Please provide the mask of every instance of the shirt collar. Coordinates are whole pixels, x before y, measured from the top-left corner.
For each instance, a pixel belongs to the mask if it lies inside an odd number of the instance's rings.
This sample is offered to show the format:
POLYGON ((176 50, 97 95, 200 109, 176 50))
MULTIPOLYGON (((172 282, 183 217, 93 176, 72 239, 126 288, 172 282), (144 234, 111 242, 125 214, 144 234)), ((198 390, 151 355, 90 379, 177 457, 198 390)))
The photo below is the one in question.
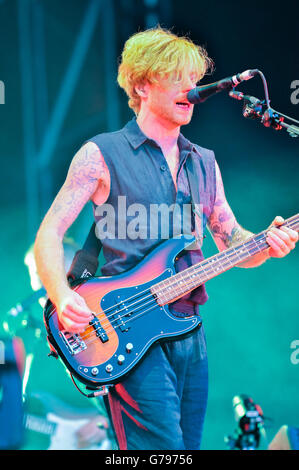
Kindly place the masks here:
POLYGON ((129 142, 135 150, 142 145, 145 141, 149 140, 147 136, 143 133, 138 124, 135 117, 130 121, 128 122, 124 128, 124 132, 125 136, 129 142))
MULTIPOLYGON (((142 131, 139 126, 135 116, 131 121, 128 122, 124 128, 124 133, 127 139, 132 146, 135 150, 147 141, 150 142, 155 142, 146 136, 142 131)), ((194 151, 197 153, 199 153, 194 144, 191 143, 188 139, 184 137, 181 132, 178 139, 178 144, 180 152, 185 151, 190 151, 188 152, 194 151)))

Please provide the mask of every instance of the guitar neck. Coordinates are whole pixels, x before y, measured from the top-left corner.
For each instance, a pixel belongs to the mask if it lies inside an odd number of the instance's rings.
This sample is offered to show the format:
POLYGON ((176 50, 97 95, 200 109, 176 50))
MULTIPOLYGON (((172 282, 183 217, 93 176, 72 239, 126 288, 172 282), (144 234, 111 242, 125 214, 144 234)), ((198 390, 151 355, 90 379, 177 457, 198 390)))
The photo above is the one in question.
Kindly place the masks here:
MULTIPOLYGON (((211 279, 260 253, 269 248, 266 238, 268 229, 251 237, 244 242, 217 254, 178 273, 165 280, 154 285, 151 289, 152 294, 154 294, 159 305, 164 305, 172 302, 180 298, 202 284, 211 279)), ((285 220, 285 222, 281 225, 291 228, 299 233, 299 213, 285 220)))

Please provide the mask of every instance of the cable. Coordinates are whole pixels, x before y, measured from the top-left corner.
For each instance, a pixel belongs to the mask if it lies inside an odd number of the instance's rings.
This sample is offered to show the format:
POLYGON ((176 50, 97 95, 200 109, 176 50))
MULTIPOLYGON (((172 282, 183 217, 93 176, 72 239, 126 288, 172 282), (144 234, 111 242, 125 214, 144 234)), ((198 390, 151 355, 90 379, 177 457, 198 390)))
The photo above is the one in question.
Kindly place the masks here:
POLYGON ((84 396, 88 398, 92 398, 100 396, 107 395, 108 393, 109 387, 113 386, 111 384, 104 386, 100 386, 101 390, 95 390, 95 391, 88 394, 84 393, 76 383, 74 378, 72 374, 70 373, 69 372, 72 381, 77 390, 84 396))
POLYGON ((266 79, 264 75, 261 71, 257 69, 257 71, 261 78, 263 83, 265 96, 265 99, 267 107, 270 108, 270 101, 269 96, 268 87, 266 79))

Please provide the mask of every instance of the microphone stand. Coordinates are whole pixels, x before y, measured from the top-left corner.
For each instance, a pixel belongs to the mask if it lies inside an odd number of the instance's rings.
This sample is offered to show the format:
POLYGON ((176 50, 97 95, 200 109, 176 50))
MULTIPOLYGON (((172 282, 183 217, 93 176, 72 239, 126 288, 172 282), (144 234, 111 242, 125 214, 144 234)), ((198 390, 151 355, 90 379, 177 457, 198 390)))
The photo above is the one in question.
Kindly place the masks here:
POLYGON ((299 137, 299 126, 285 122, 285 118, 299 125, 299 121, 292 118, 271 108, 267 83, 265 78, 262 72, 258 70, 258 74, 260 75, 263 82, 265 94, 265 100, 260 100, 252 96, 243 94, 243 93, 235 91, 235 87, 229 92, 229 96, 235 99, 244 101, 243 109, 242 113, 245 118, 258 119, 266 127, 271 127, 276 130, 286 129, 290 137, 299 137))
POLYGON ((267 108, 263 116, 261 121, 264 125, 266 127, 272 127, 276 130, 280 130, 284 127, 288 133, 291 137, 297 137, 299 134, 299 127, 288 123, 284 122, 285 117, 289 118, 287 119, 292 119, 276 111, 275 111, 271 108, 267 108))

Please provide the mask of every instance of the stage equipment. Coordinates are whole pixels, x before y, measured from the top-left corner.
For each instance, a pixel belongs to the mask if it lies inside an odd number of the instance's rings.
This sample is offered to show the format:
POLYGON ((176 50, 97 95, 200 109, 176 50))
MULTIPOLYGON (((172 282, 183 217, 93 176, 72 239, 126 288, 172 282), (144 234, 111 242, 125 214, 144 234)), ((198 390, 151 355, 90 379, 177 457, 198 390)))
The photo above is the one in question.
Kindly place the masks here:
POLYGON ((267 83, 264 75, 261 71, 257 70, 257 74, 259 74, 263 83, 265 98, 261 100, 255 97, 238 92, 233 88, 229 93, 230 97, 244 102, 243 105, 242 113, 245 118, 255 119, 260 121, 265 127, 270 127, 276 130, 280 130, 285 129, 291 137, 298 137, 299 133, 299 126, 285 122, 286 119, 294 123, 299 124, 299 121, 296 120, 284 114, 273 109, 270 105, 269 93, 267 83))
POLYGON ((297 137, 299 134, 299 127, 294 124, 285 122, 286 119, 291 121, 293 123, 299 124, 299 121, 273 109, 270 105, 268 86, 264 75, 259 69, 251 69, 233 76, 225 78, 216 82, 202 86, 198 86, 187 93, 187 98, 190 103, 197 104, 202 103, 211 96, 221 91, 229 91, 229 96, 235 99, 244 101, 243 110, 243 115, 245 118, 256 119, 260 121, 265 127, 270 127, 276 130, 286 129, 286 130, 291 137, 297 137), (258 75, 259 75, 263 83, 265 98, 262 100, 249 95, 244 95, 243 93, 235 91, 235 87, 242 82, 248 80, 258 75))
POLYGON ((260 406, 254 403, 254 401, 248 395, 243 394, 233 397, 233 407, 235 420, 237 423, 237 428, 233 436, 229 436, 224 439, 230 450, 256 450, 259 445, 261 436, 264 431, 264 421, 263 412, 260 406))

